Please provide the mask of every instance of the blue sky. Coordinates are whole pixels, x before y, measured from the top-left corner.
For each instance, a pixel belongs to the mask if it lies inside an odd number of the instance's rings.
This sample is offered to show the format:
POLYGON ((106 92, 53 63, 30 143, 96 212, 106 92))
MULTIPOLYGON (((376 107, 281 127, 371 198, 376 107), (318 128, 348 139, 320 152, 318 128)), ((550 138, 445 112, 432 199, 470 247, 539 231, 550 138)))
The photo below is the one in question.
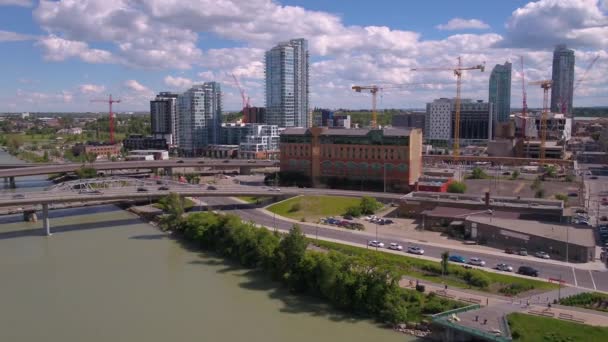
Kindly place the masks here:
MULTIPOLYGON (((457 56, 462 56, 465 64, 488 63, 489 72, 465 75, 464 96, 487 100, 487 82, 492 65, 509 60, 514 62, 512 100, 514 108, 521 102, 518 56, 524 55, 528 80, 550 77, 551 51, 554 44, 565 42, 577 52, 577 78, 596 55, 601 57, 574 96, 578 105, 608 105, 608 83, 603 76, 608 70, 608 21, 606 1, 588 0, 494 1, 449 1, 429 0, 421 2, 392 0, 358 1, 287 0, 283 1, 259 0, 192 1, 164 0, 131 1, 123 0, 70 0, 54 1, 0 0, 0 64, 4 82, 0 83, 0 112, 25 111, 96 111, 104 109, 103 105, 89 103, 90 99, 112 94, 123 99, 118 110, 147 110, 149 98, 159 91, 184 91, 192 83, 215 80, 223 83, 225 109, 239 109, 240 98, 229 74, 236 73, 254 105, 263 105, 263 52, 282 40, 301 37, 309 39, 311 58, 311 104, 315 107, 346 108, 367 108, 371 104, 367 96, 350 92, 352 84, 384 84, 431 83, 438 86, 383 94, 379 106, 389 108, 420 107, 437 97, 448 97, 454 95, 453 78, 449 73, 412 73, 413 66, 454 66, 457 56)), ((540 90, 530 88, 528 95, 531 106, 540 101, 540 90)))

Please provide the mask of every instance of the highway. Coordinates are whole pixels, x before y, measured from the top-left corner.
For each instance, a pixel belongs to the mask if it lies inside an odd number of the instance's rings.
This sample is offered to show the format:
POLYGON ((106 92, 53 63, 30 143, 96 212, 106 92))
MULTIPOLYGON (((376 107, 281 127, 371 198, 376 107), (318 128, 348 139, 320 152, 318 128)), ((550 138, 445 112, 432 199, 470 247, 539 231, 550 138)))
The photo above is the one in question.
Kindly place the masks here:
MULTIPOLYGON (((106 162, 96 162, 85 165, 93 167, 99 171, 105 170, 144 169, 165 168, 169 167, 176 168, 180 168, 193 167, 202 168, 206 167, 222 169, 240 168, 242 167, 251 168, 278 167, 278 161, 261 160, 257 161, 253 161, 234 159, 219 160, 217 159, 185 159, 158 160, 152 161, 128 161, 106 162)), ((33 164, 27 164, 17 167, 8 169, 0 170, 0 178, 5 177, 16 177, 70 172, 74 172, 84 165, 81 163, 66 163, 64 164, 47 164, 40 166, 33 164)))
MULTIPOLYGON (((539 278, 546 278, 562 279, 569 284, 587 288, 608 291, 608 272, 591 271, 577 268, 577 264, 566 265, 565 263, 558 263, 545 262, 533 256, 523 257, 502 254, 498 255, 480 252, 471 252, 475 247, 468 246, 462 249, 449 246, 450 255, 460 255, 468 259, 472 257, 479 257, 483 259, 488 267, 493 267, 499 263, 506 263, 512 266, 516 270, 523 265, 532 266, 539 271, 539 278)), ((246 221, 251 221, 270 228, 276 228, 282 231, 287 231, 293 226, 294 222, 285 220, 278 216, 276 218, 256 209, 230 198, 202 197, 201 201, 224 212, 235 214, 246 221)), ((374 232, 359 232, 332 227, 324 228, 304 223, 298 223, 306 234, 343 241, 367 246, 367 241, 376 239, 374 232)), ((406 250, 408 246, 418 246, 424 248, 426 256, 440 259, 441 255, 447 248, 430 245, 423 242, 407 240, 401 236, 379 233, 378 239, 386 244, 393 242, 401 243, 406 250)))

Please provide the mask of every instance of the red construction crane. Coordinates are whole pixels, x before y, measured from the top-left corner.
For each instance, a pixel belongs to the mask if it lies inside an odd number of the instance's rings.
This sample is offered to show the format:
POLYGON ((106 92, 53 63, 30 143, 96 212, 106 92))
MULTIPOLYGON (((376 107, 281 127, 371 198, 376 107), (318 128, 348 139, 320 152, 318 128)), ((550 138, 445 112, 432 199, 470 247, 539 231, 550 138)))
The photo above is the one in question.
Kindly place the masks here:
POLYGON ((110 143, 114 145, 114 114, 112 109, 113 103, 120 103, 121 101, 120 99, 116 100, 113 99, 111 94, 110 94, 108 99, 94 99, 90 101, 93 102, 99 102, 108 103, 109 105, 109 117, 110 143))
POLYGON ((366 91, 372 94, 372 119, 371 124, 372 128, 377 128, 377 95, 379 91, 383 91, 389 89, 401 89, 416 85, 432 85, 429 83, 412 83, 410 84, 406 84, 384 85, 375 85, 357 86, 359 85, 352 86, 352 90, 356 92, 362 93, 362 92, 366 91))
POLYGON ((541 164, 544 164, 545 158, 545 149, 547 129, 547 119, 549 108, 548 95, 552 85, 552 80, 542 80, 540 81, 530 82, 529 85, 539 85, 543 90, 543 107, 541 117, 541 124, 540 135, 541 141, 539 157, 541 164))
POLYGON ((244 115, 243 116, 243 122, 246 122, 245 123, 249 121, 248 114, 248 110, 250 107, 250 99, 246 94, 244 90, 241 86, 239 81, 235 74, 231 74, 231 75, 235 82, 236 87, 238 88, 242 99, 242 110, 244 115))
POLYGON ((449 70, 453 71, 457 79, 455 113, 454 135, 453 150, 453 155, 454 159, 457 159, 459 155, 460 118, 461 104, 461 91, 462 75, 462 71, 469 70, 479 70, 484 73, 485 67, 485 63, 469 67, 463 67, 461 58, 459 55, 458 60, 458 65, 454 67, 445 67, 423 68, 415 68, 410 70, 415 71, 440 71, 449 70))

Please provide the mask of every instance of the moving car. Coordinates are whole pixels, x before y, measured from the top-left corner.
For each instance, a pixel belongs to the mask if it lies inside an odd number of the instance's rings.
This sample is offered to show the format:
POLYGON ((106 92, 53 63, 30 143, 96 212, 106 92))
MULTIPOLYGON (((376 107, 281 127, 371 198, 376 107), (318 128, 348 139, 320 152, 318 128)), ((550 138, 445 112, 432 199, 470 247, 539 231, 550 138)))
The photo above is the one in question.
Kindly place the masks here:
POLYGON ((21 199, 25 198, 25 195, 23 194, 16 194, 11 197, 14 199, 21 199))
POLYGON ((538 277, 539 273, 538 270, 535 269, 529 266, 521 266, 516 273, 529 276, 538 277))
POLYGON ((466 259, 464 257, 457 255, 453 255, 449 257, 449 261, 460 263, 466 263, 466 259))
POLYGON ((214 186, 210 185, 205 189, 210 190, 216 190, 218 189, 214 186))
POLYGON ((163 191, 169 190, 169 187, 167 186, 162 186, 157 189, 163 191))
POLYGON ((409 248, 408 246, 407 252, 413 254, 422 255, 424 254, 424 250, 420 247, 414 246, 410 246, 409 248))
POLYGON ((376 240, 373 240, 369 242, 368 245, 372 247, 383 248, 385 246, 384 243, 380 242, 376 240))
POLYGON ((482 260, 482 259, 475 257, 471 258, 470 258, 468 263, 472 265, 481 266, 485 266, 485 261, 482 260))
POLYGON ((507 264, 503 263, 498 263, 495 268, 498 270, 507 272, 511 272, 513 271, 513 267, 507 264))
POLYGON ((275 191, 280 192, 281 191, 280 188, 269 188, 269 191, 275 191))
POLYGON ((395 243, 390 243, 388 247, 388 249, 394 250, 401 251, 403 250, 403 246, 399 244, 395 243))
POLYGON ((184 161, 182 160, 178 160, 177 163, 184 163, 184 161))
POLYGON ((539 258, 546 259, 550 259, 550 257, 547 253, 542 251, 539 251, 535 253, 535 256, 539 258))
POLYGON ((138 187, 137 190, 137 192, 147 192, 148 190, 147 188, 143 187, 138 187))

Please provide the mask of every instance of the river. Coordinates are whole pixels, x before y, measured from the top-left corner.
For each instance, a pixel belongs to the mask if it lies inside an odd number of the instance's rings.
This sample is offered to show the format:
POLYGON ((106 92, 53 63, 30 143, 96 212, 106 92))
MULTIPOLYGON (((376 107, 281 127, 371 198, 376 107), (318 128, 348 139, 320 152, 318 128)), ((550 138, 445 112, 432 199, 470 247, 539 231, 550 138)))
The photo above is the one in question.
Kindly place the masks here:
POLYGON ((0 216, 0 341, 100 341, 262 341, 266 342, 293 341, 414 341, 411 337, 380 328, 372 322, 343 315, 312 298, 292 296, 258 272, 244 269, 222 259, 188 249, 135 216, 112 205, 58 210, 50 212, 53 237, 42 236, 41 223, 23 223, 21 215, 0 216))

